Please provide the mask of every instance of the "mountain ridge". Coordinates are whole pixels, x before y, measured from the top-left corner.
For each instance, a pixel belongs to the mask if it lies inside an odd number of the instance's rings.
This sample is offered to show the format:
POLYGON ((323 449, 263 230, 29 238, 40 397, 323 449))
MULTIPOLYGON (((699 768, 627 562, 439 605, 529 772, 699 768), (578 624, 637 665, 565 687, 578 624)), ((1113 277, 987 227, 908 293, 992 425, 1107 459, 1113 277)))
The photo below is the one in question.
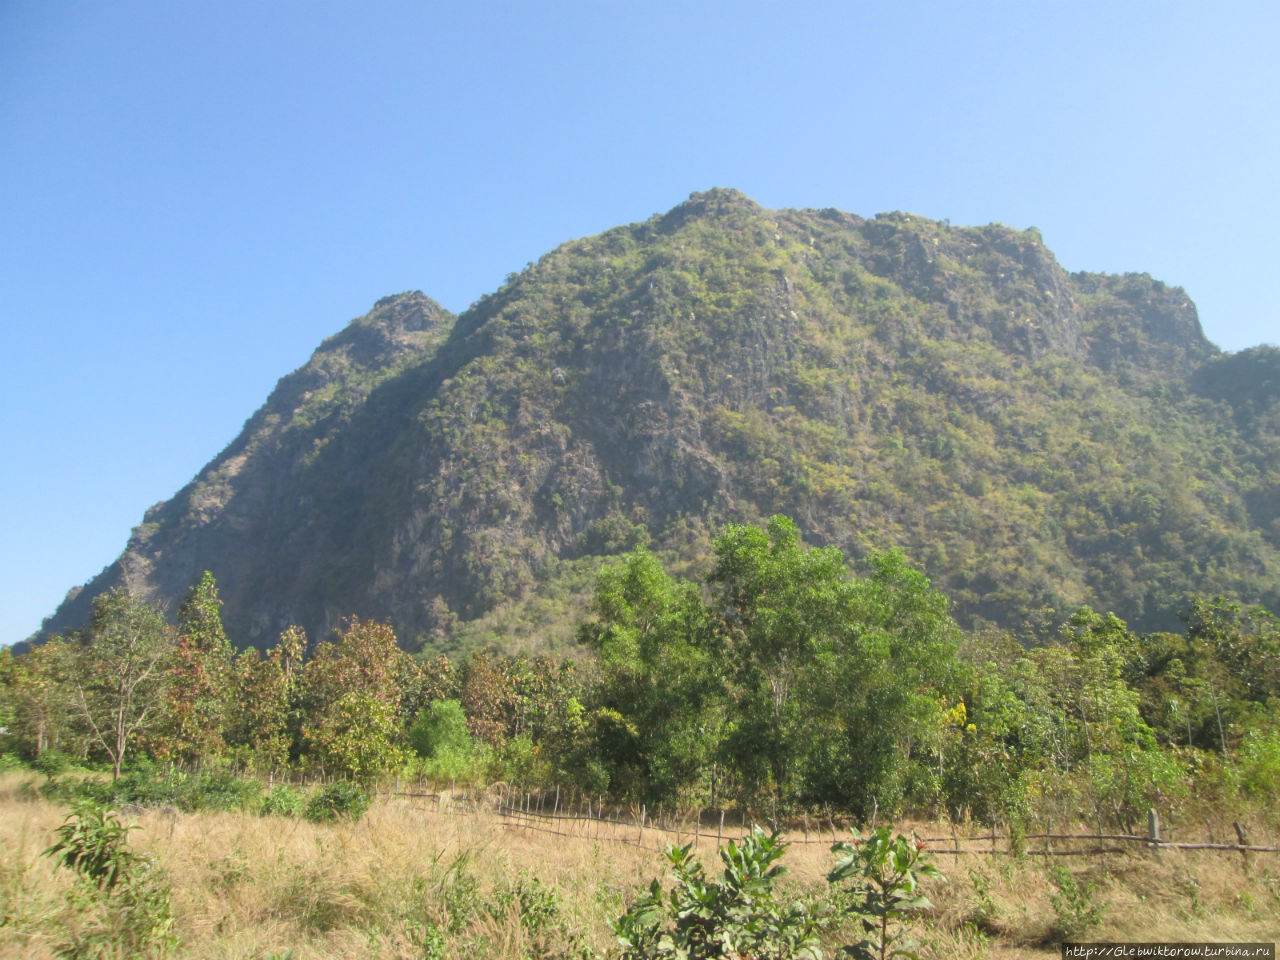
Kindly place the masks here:
POLYGON ((451 630, 541 591, 579 561, 647 543, 691 559, 717 524, 788 512, 809 538, 857 554, 902 545, 953 598, 960 616, 1015 628, 1039 611, 1093 602, 1148 626, 1168 625, 1189 592, 1228 592, 1274 604, 1280 529, 1276 529, 1275 402, 1240 386, 1222 365, 1272 370, 1266 348, 1225 356, 1205 338, 1186 292, 1142 275, 1067 274, 1033 229, 961 227, 898 212, 867 219, 833 210, 766 210, 735 190, 698 192, 667 213, 558 246, 456 317, 417 291, 386 298, 320 346, 307 364, 285 377, 236 439, 172 499, 148 511, 122 556, 46 621, 44 635, 73 627, 93 595, 114 584, 174 601, 207 567, 222 584, 229 629, 242 642, 264 645, 291 621, 321 636, 347 614, 391 618, 409 645, 446 643, 451 630))

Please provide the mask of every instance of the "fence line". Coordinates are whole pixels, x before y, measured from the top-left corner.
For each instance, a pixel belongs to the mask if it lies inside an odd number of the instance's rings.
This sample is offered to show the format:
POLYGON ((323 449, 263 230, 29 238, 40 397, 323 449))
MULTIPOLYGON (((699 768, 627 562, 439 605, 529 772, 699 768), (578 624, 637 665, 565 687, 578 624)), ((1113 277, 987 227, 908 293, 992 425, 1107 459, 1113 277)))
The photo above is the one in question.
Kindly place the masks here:
MULTIPOLYGON (((548 797, 504 785, 499 798, 493 790, 459 798, 452 784, 448 791, 423 793, 401 790, 398 781, 394 790, 385 792, 391 797, 434 801, 436 808, 465 816, 488 806, 508 828, 528 830, 568 838, 586 838, 630 845, 660 853, 664 846, 644 842, 646 833, 699 843, 715 841, 718 847, 735 836, 726 835, 724 811, 707 826, 701 810, 689 818, 677 818, 674 827, 666 817, 652 818, 643 805, 638 819, 603 816, 604 802, 584 802, 562 806, 558 790, 551 811, 546 810, 548 797), (569 825, 588 824, 580 833, 569 825), (601 827, 609 827, 608 834, 602 834, 601 827)), ((1196 850, 1241 853, 1280 853, 1280 846, 1248 843, 1239 824, 1234 824, 1240 843, 1166 840, 1160 835, 1159 820, 1152 811, 1147 834, 1105 834, 1030 833, 1015 837, 993 831, 964 838, 956 835, 920 838, 927 844, 947 844, 931 847, 930 853, 953 856, 1013 854, 1015 842, 1045 841, 1043 848, 1021 850, 1027 856, 1081 856, 1127 852, 1124 846, 1093 847, 1086 849, 1053 849, 1050 842, 1138 844, 1154 854, 1164 850, 1196 850), (1003 849, 998 845, 1001 840, 1008 844, 1003 849)), ((825 818, 831 832, 824 837, 823 821, 816 822, 818 837, 810 838, 807 818, 803 837, 788 837, 787 842, 793 845, 829 844, 840 839, 834 819, 825 818)))

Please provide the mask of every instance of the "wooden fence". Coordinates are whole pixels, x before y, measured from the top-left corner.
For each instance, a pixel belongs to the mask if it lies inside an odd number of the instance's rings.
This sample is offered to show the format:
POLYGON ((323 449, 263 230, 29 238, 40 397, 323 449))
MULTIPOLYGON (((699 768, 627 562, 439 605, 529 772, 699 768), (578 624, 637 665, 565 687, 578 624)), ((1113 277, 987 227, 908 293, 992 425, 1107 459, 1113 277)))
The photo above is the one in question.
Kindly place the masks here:
MULTIPOLYGON (((497 816, 505 827, 565 837, 628 844, 659 852, 668 844, 715 842, 717 847, 747 831, 747 823, 725 824, 725 811, 712 812, 709 824, 706 810, 651 816, 646 807, 608 810, 602 799, 561 798, 560 792, 539 794, 504 784, 495 785, 480 793, 459 795, 455 789, 437 793, 403 792, 398 781, 390 795, 431 802, 439 809, 461 814, 488 810, 497 816)), ((935 855, 965 856, 974 855, 1083 856, 1124 852, 1137 849, 1150 853, 1172 850, 1237 852, 1247 859, 1249 854, 1280 852, 1278 845, 1250 843, 1239 823, 1233 824, 1237 843, 1165 840, 1155 811, 1149 812, 1147 834, 1080 834, 1047 832, 1010 835, 990 829, 980 834, 954 832, 949 836, 921 837, 935 855)), ((802 817, 787 824, 788 843, 830 845, 850 836, 830 816, 819 819, 802 817)), ((782 826, 774 819, 770 825, 782 826)))

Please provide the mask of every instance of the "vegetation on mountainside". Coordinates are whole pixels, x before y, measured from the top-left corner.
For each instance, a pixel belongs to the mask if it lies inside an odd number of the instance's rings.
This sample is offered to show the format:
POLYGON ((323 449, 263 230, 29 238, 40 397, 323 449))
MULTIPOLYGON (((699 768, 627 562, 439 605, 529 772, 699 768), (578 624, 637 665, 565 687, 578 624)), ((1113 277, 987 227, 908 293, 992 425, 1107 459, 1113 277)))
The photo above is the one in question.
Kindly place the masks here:
POLYGON ((557 247, 455 319, 417 293, 388 299, 323 346, 307 366, 284 380, 238 440, 172 501, 151 511, 124 556, 49 624, 51 633, 87 620, 91 598, 113 584, 175 601, 203 568, 213 569, 230 601, 233 634, 263 649, 290 622, 322 635, 349 613, 393 621, 406 647, 488 640, 496 616, 525 638, 543 633, 516 619, 528 613, 564 627, 582 590, 582 570, 643 545, 687 566, 710 558, 710 530, 786 512, 806 536, 860 558, 895 547, 923 566, 965 626, 986 622, 1021 632, 1059 623, 1081 604, 1121 611, 1139 630, 1174 629, 1195 594, 1279 607, 1280 413, 1273 347, 1223 357, 1205 340, 1186 294, 1143 275, 1065 274, 1033 230, 962 228, 899 213, 867 220, 830 210, 767 211, 731 190, 699 194, 667 214, 557 247))

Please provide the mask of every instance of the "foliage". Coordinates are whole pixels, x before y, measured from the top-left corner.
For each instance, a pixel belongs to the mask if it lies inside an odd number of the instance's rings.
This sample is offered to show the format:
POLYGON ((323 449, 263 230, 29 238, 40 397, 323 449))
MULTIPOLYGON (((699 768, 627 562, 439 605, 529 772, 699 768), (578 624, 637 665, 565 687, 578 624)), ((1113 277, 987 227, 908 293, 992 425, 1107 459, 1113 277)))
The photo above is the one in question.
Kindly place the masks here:
POLYGON ((467 718, 460 701, 447 699, 432 702, 420 712, 409 729, 409 742, 418 755, 425 758, 430 758, 446 752, 462 755, 469 753, 473 746, 467 726, 467 718))
POLYGON ((1080 880, 1065 867, 1058 865, 1049 870, 1049 877, 1056 891, 1049 896, 1056 919, 1050 933, 1050 938, 1055 941, 1071 941, 1078 940, 1101 923, 1105 910, 1105 904, 1096 896, 1097 884, 1080 880))
POLYGON ((112 763, 114 778, 118 778, 128 749, 134 737, 156 723, 165 684, 165 665, 172 650, 172 636, 160 610, 117 588, 95 599, 91 624, 78 638, 69 680, 75 712, 92 733, 92 742, 103 750, 112 763))
POLYGON ((104 782, 92 777, 68 778, 49 782, 43 791, 47 796, 75 801, 89 801, 116 807, 169 807, 189 813, 204 810, 240 810, 257 808, 263 788, 258 780, 238 776, 226 769, 194 774, 172 767, 160 767, 148 759, 138 759, 114 781, 104 782))
POLYGON ((394 705, 365 694, 352 692, 342 696, 330 706, 318 724, 308 729, 308 739, 315 757, 322 768, 346 775, 366 785, 371 785, 402 761, 403 753, 394 743, 398 731, 394 705))
POLYGON ((836 844, 832 849, 839 859, 827 879, 834 884, 850 882, 854 901, 848 909, 860 919, 867 938, 857 944, 845 948, 857 960, 885 960, 893 956, 916 957, 909 949, 905 927, 913 914, 933 906, 920 891, 921 880, 943 878, 938 868, 926 858, 924 842, 900 834, 893 838, 888 828, 882 827, 864 837, 855 837, 854 841, 836 844))
POLYGON ((299 746, 302 712, 301 683, 306 637, 299 627, 292 626, 283 631, 277 643, 264 658, 254 647, 241 651, 235 659, 233 669, 235 686, 238 694, 231 705, 229 714, 228 737, 233 749, 259 770, 274 771, 287 765, 299 746))
POLYGON ((597 651, 603 676, 591 730, 614 789, 656 801, 691 796, 703 800, 729 785, 747 802, 763 798, 846 804, 852 799, 894 810, 913 792, 930 801, 941 787, 932 784, 945 746, 948 707, 956 698, 960 675, 955 661, 956 630, 943 597, 897 553, 872 555, 870 577, 856 579, 838 549, 804 547, 791 520, 775 516, 765 529, 731 525, 716 540, 706 599, 694 584, 670 579, 653 555, 641 550, 602 573, 592 613, 579 636, 597 651))
POLYGON ((531 934, 538 934, 548 930, 560 919, 562 912, 560 900, 554 888, 541 881, 535 876, 523 876, 513 883, 504 883, 495 890, 490 908, 491 912, 498 913, 511 909, 517 913, 522 927, 531 934))
POLYGON ((353 781, 338 780, 323 786, 314 791, 304 807, 304 817, 309 821, 315 823, 324 823, 339 820, 357 821, 362 818, 367 811, 371 801, 370 794, 353 781))
POLYGON ((992 622, 1014 631, 1049 607, 1055 624, 1081 604, 1122 613, 1136 630, 1174 629, 1190 595, 1227 595, 1276 608, 1279 550, 1275 348, 1224 355, 1206 340, 1186 292, 1143 275, 1066 274, 1034 230, 954 226, 898 212, 867 219, 830 210, 766 210, 732 190, 699 193, 667 213, 558 246, 456 318, 418 292, 387 298, 328 341, 281 383, 238 438, 177 497, 152 512, 123 559, 59 613, 54 630, 83 618, 89 597, 118 582, 122 571, 153 571, 146 588, 174 582, 173 569, 236 569, 226 625, 239 642, 262 646, 293 620, 322 637, 336 609, 394 614, 405 645, 444 648, 462 632, 478 647, 492 637, 540 638, 543 617, 561 634, 586 558, 647 546, 688 563, 707 559, 707 529, 786 512, 809 540, 837 545, 851 558, 899 545, 950 598, 960 623, 992 622), (474 624, 517 607, 524 622, 513 632, 474 624))
POLYGON ((307 802, 307 797, 304 792, 288 784, 277 784, 269 791, 263 794, 259 812, 265 816, 274 815, 295 818, 303 815, 307 802))
POLYGON ((400 727, 399 711, 404 690, 400 678, 406 667, 406 655, 400 650, 390 625, 350 618, 336 643, 322 643, 304 667, 302 702, 307 721, 301 733, 311 757, 322 770, 355 778, 364 784, 371 784, 402 761, 404 755, 399 745, 400 727))
POLYGON ((79 660, 77 643, 56 637, 18 657, 13 657, 8 649, 0 653, 6 668, 0 674, 5 692, 3 702, 9 714, 4 720, 6 749, 14 749, 25 759, 36 761, 48 751, 51 755, 50 763, 57 765, 57 756, 83 755, 86 732, 78 721, 78 710, 70 691, 74 672, 79 660))
POLYGON ((216 760, 226 750, 224 735, 228 721, 232 673, 232 651, 222 625, 219 609, 222 603, 213 574, 206 570, 183 601, 178 612, 177 640, 169 662, 167 689, 168 698, 161 728, 154 736, 153 752, 158 756, 190 764, 200 764, 216 760))
POLYGON ((128 848, 127 839, 129 830, 109 808, 90 802, 83 802, 75 806, 62 825, 55 832, 58 840, 45 851, 45 855, 54 858, 58 865, 70 870, 83 880, 105 891, 112 891, 120 881, 127 881, 139 867, 139 859, 128 848))
POLYGON ((788 845, 775 833, 769 835, 757 827, 739 842, 731 841, 719 852, 725 868, 722 881, 708 880, 690 845, 666 847, 674 885, 665 896, 657 879, 648 893, 610 924, 627 960, 730 958, 747 955, 765 960, 821 960, 819 935, 826 918, 813 903, 803 901, 783 902, 775 883, 786 870, 777 863, 788 845))
POLYGON ((69 903, 83 919, 70 929, 70 939, 56 948, 59 955, 76 960, 92 958, 161 956, 176 943, 171 933, 172 921, 169 887, 150 860, 131 851, 127 843, 128 830, 108 808, 90 802, 78 804, 56 833, 57 841, 44 852, 60 866, 75 873, 79 884, 67 895, 69 903))

